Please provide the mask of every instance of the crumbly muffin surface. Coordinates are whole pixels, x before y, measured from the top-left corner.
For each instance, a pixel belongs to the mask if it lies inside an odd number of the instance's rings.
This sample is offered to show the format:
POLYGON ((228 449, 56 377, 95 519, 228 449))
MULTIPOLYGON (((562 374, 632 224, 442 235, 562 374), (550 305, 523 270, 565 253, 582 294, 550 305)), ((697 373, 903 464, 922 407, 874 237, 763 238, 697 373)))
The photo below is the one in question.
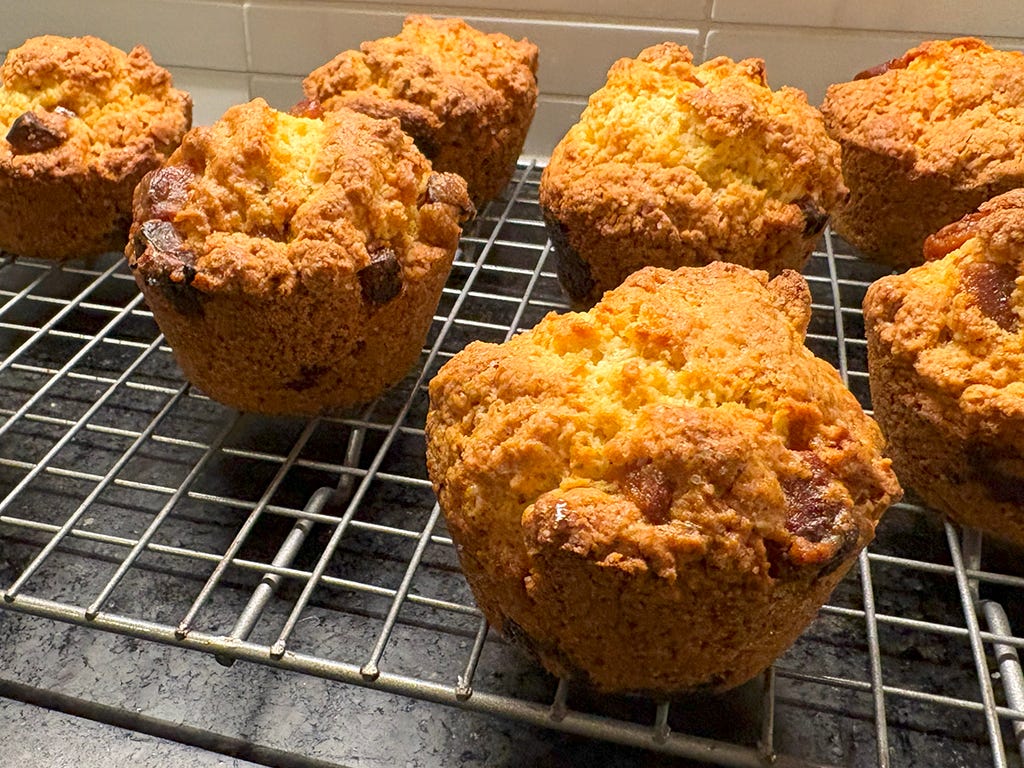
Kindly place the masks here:
POLYGON ((839 148, 825 133, 821 118, 802 92, 786 86, 774 92, 767 84, 763 62, 755 58, 737 62, 721 56, 696 67, 686 47, 666 43, 645 50, 635 59, 621 59, 610 69, 605 86, 592 95, 580 119, 556 147, 542 178, 540 197, 557 243, 588 265, 593 288, 586 293, 590 303, 644 264, 671 267, 703 264, 719 258, 775 273, 803 265, 831 210, 845 195, 839 165, 839 148))
POLYGON ((155 64, 146 49, 140 45, 126 53, 94 37, 70 38, 42 35, 9 52, 0 70, 0 249, 25 256, 59 259, 82 257, 124 247, 131 218, 132 192, 142 175, 155 168, 171 153, 191 124, 191 97, 173 87, 170 73, 155 64))
POLYGON ((153 154, 167 156, 190 125, 191 103, 188 95, 173 88, 170 73, 155 64, 145 47, 137 46, 127 54, 94 37, 70 38, 44 36, 31 39, 9 53, 0 71, 0 133, 9 137, 0 143, 0 163, 9 164, 26 174, 63 167, 69 173, 89 168, 105 175, 119 175, 131 170, 132 163, 153 162, 153 154), (18 119, 30 111, 54 126, 46 140, 55 143, 45 151, 35 151, 11 142, 10 130, 18 119))
POLYGON ((396 116, 438 170, 460 173, 468 182, 471 195, 478 205, 494 196, 505 185, 520 151, 536 105, 538 48, 525 39, 517 41, 501 33, 484 34, 457 18, 440 19, 417 15, 408 16, 399 35, 362 43, 359 50, 345 51, 310 74, 302 83, 306 97, 327 112, 343 105, 377 117, 396 116))
POLYGON ((325 109, 333 109, 335 100, 344 105, 348 92, 357 91, 398 98, 429 109, 433 114, 442 115, 475 102, 500 104, 511 95, 531 90, 537 63, 537 46, 497 33, 483 34, 459 19, 437 19, 415 15, 408 17, 399 35, 362 43, 359 51, 345 51, 337 59, 312 72, 303 83, 307 98, 317 98, 325 109))
POLYGON ((976 37, 924 42, 898 58, 860 74, 854 81, 830 85, 822 109, 828 130, 842 145, 844 178, 850 190, 849 200, 834 213, 834 228, 866 256, 904 268, 921 264, 925 238, 978 208, 986 200, 1024 184, 1024 52, 995 50, 976 37))
POLYGON ((189 284, 203 292, 251 290, 282 293, 294 290, 300 283, 353 275, 371 264, 374 254, 386 250, 394 254, 407 279, 415 280, 423 267, 421 245, 453 249, 460 234, 457 217, 436 214, 448 202, 469 205, 455 193, 450 200, 441 193, 443 177, 432 174, 430 163, 416 150, 394 121, 375 120, 345 109, 328 115, 322 120, 294 116, 274 110, 259 100, 232 108, 216 124, 191 131, 165 168, 150 178, 138 194, 136 219, 163 218, 171 222, 181 242, 178 251, 196 272, 189 284))
POLYGON ((809 314, 809 295, 802 277, 789 271, 769 283, 765 274, 718 262, 702 269, 641 270, 589 312, 550 317, 501 346, 474 342, 444 367, 430 385, 431 409, 427 419, 428 467, 467 574, 488 619, 508 633, 525 637, 550 670, 583 674, 602 688, 668 691, 702 686, 729 687, 757 673, 802 629, 859 549, 871 539, 877 518, 900 490, 881 453, 882 437, 831 368, 802 346, 809 314), (692 628, 669 632, 651 627, 675 611, 692 628), (658 648, 632 649, 646 629, 658 638, 658 648), (594 624, 576 624, 568 615, 589 612, 594 624), (770 606, 784 592, 793 606, 770 606), (636 636, 621 635, 623 624, 636 628, 636 636))
POLYGON ((998 51, 974 37, 925 42, 876 70, 866 71, 860 79, 830 86, 822 110, 830 130, 838 137, 853 137, 863 146, 900 158, 920 173, 952 174, 982 184, 1010 172, 1020 175, 1024 166, 1024 53, 1017 51, 998 51))
POLYGON ((460 223, 473 212, 462 178, 436 173, 395 120, 378 120, 343 108, 318 119, 280 113, 259 99, 230 109, 213 125, 192 130, 163 168, 148 175, 138 186, 128 261, 186 375, 214 398, 241 409, 269 413, 318 413, 371 399, 406 373, 418 356, 461 235, 460 223))
MULTIPOLYGON (((801 91, 787 87, 773 92, 767 84, 763 62, 754 58, 736 62, 720 56, 696 67, 686 48, 668 43, 644 51, 636 59, 621 59, 610 70, 605 86, 591 97, 579 123, 570 130, 563 149, 575 162, 562 173, 583 177, 591 167, 607 164, 635 167, 645 176, 671 171, 682 166, 691 171, 692 193, 724 191, 735 184, 761 189, 765 196, 791 202, 806 195, 809 176, 837 179, 836 147, 822 140, 821 126, 801 91), (822 157, 816 152, 822 143, 827 151, 822 157)), ((836 183, 824 193, 836 195, 836 183)))
POLYGON ((888 438, 899 479, 919 493, 926 503, 955 520, 1024 547, 1024 237, 1024 190, 1015 190, 992 199, 975 212, 928 238, 924 253, 933 259, 900 275, 888 276, 870 286, 864 301, 870 380, 875 413, 888 438))

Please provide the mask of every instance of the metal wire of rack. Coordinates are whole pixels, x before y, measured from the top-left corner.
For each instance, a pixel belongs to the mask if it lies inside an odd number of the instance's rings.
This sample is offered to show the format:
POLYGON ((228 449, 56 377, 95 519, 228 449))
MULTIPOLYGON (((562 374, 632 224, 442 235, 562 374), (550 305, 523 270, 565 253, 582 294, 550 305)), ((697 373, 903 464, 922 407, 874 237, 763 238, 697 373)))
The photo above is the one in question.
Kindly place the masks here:
MULTIPOLYGON (((468 227, 417 370, 378 401, 345 415, 305 420, 260 418, 227 410, 185 383, 120 257, 62 264, 5 257, 0 265, 0 572, 4 609, 202 652, 227 665, 243 660, 663 753, 726 766, 1021 766, 1024 747, 1024 688, 1015 630, 1024 620, 1024 573, 1014 553, 985 540, 972 531, 960 531, 909 500, 889 510, 875 541, 802 638, 763 678, 734 693, 657 702, 625 697, 603 697, 544 675, 487 628, 463 581, 423 464, 426 384, 439 367, 473 338, 498 342, 567 306, 558 288, 537 201, 540 167, 522 162, 510 189, 468 227), (156 580, 168 585, 159 606, 132 600, 140 584, 156 580), (345 641, 325 643, 310 623, 345 641)), ((815 304, 807 345, 836 366, 864 407, 870 407, 860 303, 867 285, 882 273, 828 232, 805 271, 815 304)))

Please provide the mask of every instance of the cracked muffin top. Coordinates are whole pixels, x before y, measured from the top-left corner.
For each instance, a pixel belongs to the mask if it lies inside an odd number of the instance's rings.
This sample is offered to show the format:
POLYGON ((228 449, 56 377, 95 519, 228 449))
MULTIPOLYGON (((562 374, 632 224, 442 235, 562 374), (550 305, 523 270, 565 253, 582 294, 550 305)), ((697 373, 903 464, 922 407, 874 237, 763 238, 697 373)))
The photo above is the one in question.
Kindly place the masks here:
MULTIPOLYGON (((595 172, 613 178, 621 177, 640 187, 651 185, 668 199, 688 200, 694 208, 706 208, 709 196, 748 197, 751 205, 766 205, 769 199, 785 204, 809 199, 828 212, 845 194, 839 170, 839 147, 826 135, 819 112, 808 104, 804 92, 786 86, 774 92, 768 87, 763 61, 755 58, 738 62, 721 56, 696 66, 687 47, 665 42, 642 51, 636 59, 621 59, 610 68, 605 86, 591 96, 583 115, 554 150, 549 167, 557 169, 557 178, 548 179, 553 194, 571 195, 570 188, 592 186, 595 172)), ((644 196, 636 205, 651 205, 644 196)))
POLYGON ((29 176, 40 173, 67 175, 86 172, 117 178, 154 167, 174 149, 191 123, 191 98, 187 93, 173 88, 171 74, 155 64, 146 48, 138 46, 126 53, 95 37, 67 38, 49 35, 32 38, 9 52, 0 70, 0 136, 0 165, 11 168, 14 173, 29 176))
POLYGON ((961 399, 988 403, 992 409, 1007 408, 1024 415, 1024 334, 1024 188, 992 198, 973 213, 930 236, 924 245, 927 262, 900 275, 886 276, 871 286, 865 299, 865 309, 873 320, 874 330, 896 358, 911 362, 917 372, 939 389, 961 399))
POLYGON ((610 567, 651 570, 670 579, 685 562, 700 558, 741 570, 762 584, 795 568, 830 569, 870 540, 879 515, 901 492, 882 451, 883 437, 829 364, 815 357, 803 344, 810 313, 810 293, 801 275, 789 270, 770 282, 765 273, 718 261, 704 268, 643 269, 586 313, 550 314, 540 324, 500 345, 474 342, 442 368, 430 385, 431 409, 427 422, 428 464, 452 530, 474 529, 524 556, 552 539, 610 567))
POLYGON ((517 41, 501 33, 483 33, 457 18, 437 19, 414 14, 406 18, 399 35, 363 42, 359 50, 347 50, 311 73, 303 82, 306 101, 296 106, 295 112, 315 115, 345 106, 375 117, 397 117, 408 134, 439 171, 459 173, 467 182, 471 197, 479 207, 504 189, 513 173, 536 108, 538 48, 526 39, 517 41))
POLYGON ((830 85, 822 109, 829 131, 834 137, 901 160, 920 173, 941 173, 985 183, 1009 174, 1019 176, 1024 172, 1024 52, 1000 51, 973 37, 925 42, 893 60, 859 74, 853 81, 830 85))
POLYGON ((517 41, 501 33, 482 33, 458 18, 434 19, 427 16, 409 16, 398 35, 362 43, 359 50, 346 51, 311 73, 302 84, 307 98, 317 100, 326 111, 345 104, 356 93, 400 100, 430 111, 423 119, 433 121, 480 103, 502 104, 536 88, 537 47, 525 40, 517 41))
POLYGON ((453 251, 460 235, 460 222, 473 211, 462 178, 449 174, 437 174, 395 120, 378 120, 343 108, 320 119, 294 116, 270 108, 261 98, 229 109, 213 126, 192 129, 164 167, 142 180, 135 193, 134 241, 128 248, 129 262, 149 279, 188 284, 205 293, 220 291, 289 292, 297 288, 342 284, 358 273, 365 296, 381 302, 404 281, 415 281, 441 249, 453 251))

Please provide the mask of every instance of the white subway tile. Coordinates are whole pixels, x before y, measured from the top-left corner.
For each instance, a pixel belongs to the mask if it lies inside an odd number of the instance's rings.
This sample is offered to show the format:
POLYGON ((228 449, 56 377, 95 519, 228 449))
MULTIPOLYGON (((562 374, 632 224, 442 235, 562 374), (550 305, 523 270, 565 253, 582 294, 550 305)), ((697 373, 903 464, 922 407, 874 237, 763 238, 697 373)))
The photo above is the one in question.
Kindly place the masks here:
POLYGON ((250 49, 250 70, 255 73, 299 75, 303 76, 344 50, 358 47, 361 42, 395 34, 400 30, 405 13, 388 11, 357 11, 326 5, 290 5, 253 3, 245 7, 250 49))
POLYGON ((302 78, 297 76, 262 75, 258 74, 250 77, 250 93, 252 98, 260 97, 264 99, 273 107, 279 110, 288 111, 303 98, 302 85, 302 78))
POLYGON ((244 71, 246 66, 244 25, 241 2, 205 2, 197 0, 31 0, 27 2, 8 2, 3 10, 3 22, 0 26, 0 47, 15 47, 28 38, 43 34, 55 34, 68 36, 95 35, 120 48, 129 49, 139 43, 146 45, 157 62, 165 66, 186 66, 213 69, 244 71))
MULTIPOLYGON (((619 0, 589 0, 584 7, 575 0, 519 0, 514 5, 516 12, 523 17, 534 16, 548 17, 552 16, 575 17, 585 14, 588 19, 612 20, 625 18, 644 20, 701 21, 706 18, 706 0, 646 0, 640 3, 624 3, 619 0)), ((507 13, 511 6, 508 0, 472 0, 466 8, 445 7, 447 14, 473 14, 482 11, 507 13)), ((405 4, 414 7, 416 12, 435 13, 439 4, 433 0, 405 0, 405 4)), ((363 5, 393 8, 395 4, 390 0, 363 0, 363 5)))
POLYGON ((921 40, 917 36, 840 31, 826 31, 810 29, 750 28, 713 29, 708 35, 706 57, 725 55, 735 59, 757 57, 765 60, 768 81, 773 88, 789 85, 805 90, 811 104, 820 105, 828 84, 851 80, 857 73, 901 54, 921 40))
POLYGON ((572 125, 577 122, 582 111, 586 105, 586 100, 581 98, 543 97, 538 100, 538 108, 528 133, 522 153, 525 157, 542 158, 549 157, 554 147, 561 139, 572 125))
MULTIPOLYGON (((500 31, 517 38, 527 37, 540 48, 539 83, 543 93, 587 96, 603 84, 608 67, 619 57, 635 55, 644 47, 671 39, 695 48, 700 40, 699 31, 687 28, 562 22, 546 20, 467 16, 467 22, 484 31, 500 31)), ((360 10, 320 5, 299 6, 256 3, 247 8, 253 72, 273 74, 305 75, 343 50, 356 47, 363 41, 396 34, 406 13, 360 10)))
POLYGON ((209 125, 218 119, 228 107, 249 101, 249 78, 247 74, 187 68, 170 67, 176 87, 189 91, 193 100, 193 125, 209 125))
POLYGON ((694 29, 636 26, 617 26, 605 24, 576 24, 561 22, 538 21, 494 20, 493 28, 515 37, 527 37, 537 45, 540 52, 538 81, 541 92, 549 94, 588 96, 605 83, 608 68, 620 57, 634 57, 644 48, 666 41, 671 41, 687 45, 694 51, 695 58, 700 56, 700 33, 694 29))
POLYGON ((895 2, 888 0, 779 0, 769 3, 746 0, 714 0, 711 20, 756 24, 801 25, 839 29, 852 29, 923 33, 939 33, 943 36, 968 35, 1024 37, 1024 9, 1020 0, 986 0, 982 2, 951 2, 947 0, 915 0, 911 2, 895 2))

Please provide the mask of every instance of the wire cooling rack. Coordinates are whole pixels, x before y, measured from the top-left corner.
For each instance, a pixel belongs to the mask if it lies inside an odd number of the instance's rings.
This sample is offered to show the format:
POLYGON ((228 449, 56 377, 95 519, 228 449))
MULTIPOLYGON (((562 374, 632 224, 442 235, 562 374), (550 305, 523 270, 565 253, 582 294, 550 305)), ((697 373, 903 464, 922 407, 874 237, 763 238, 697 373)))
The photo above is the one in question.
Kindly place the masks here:
MULTIPOLYGON (((0 567, 3 608, 202 652, 226 664, 244 660, 713 764, 733 766, 1022 766, 1024 691, 1015 630, 1024 623, 1024 580, 1017 556, 978 536, 952 527, 908 500, 890 510, 871 546, 805 634, 764 677, 728 694, 660 702, 599 695, 547 676, 487 628, 462 578, 423 465, 426 384, 439 367, 473 338, 499 342, 550 312, 565 310, 537 202, 540 167, 522 164, 507 192, 468 227, 417 370, 377 402, 341 417, 303 421, 236 414, 186 385, 119 255, 61 265, 6 256, 0 266, 0 567), (133 599, 154 579, 161 584, 161 603, 133 599)), ((815 305, 807 345, 838 368, 862 404, 869 408, 861 299, 880 269, 855 258, 849 247, 827 232, 806 270, 815 305)))

